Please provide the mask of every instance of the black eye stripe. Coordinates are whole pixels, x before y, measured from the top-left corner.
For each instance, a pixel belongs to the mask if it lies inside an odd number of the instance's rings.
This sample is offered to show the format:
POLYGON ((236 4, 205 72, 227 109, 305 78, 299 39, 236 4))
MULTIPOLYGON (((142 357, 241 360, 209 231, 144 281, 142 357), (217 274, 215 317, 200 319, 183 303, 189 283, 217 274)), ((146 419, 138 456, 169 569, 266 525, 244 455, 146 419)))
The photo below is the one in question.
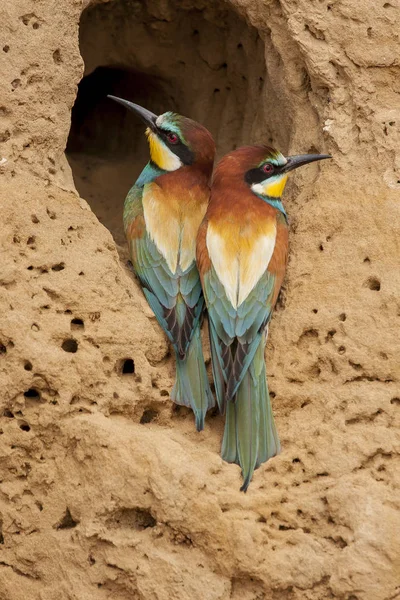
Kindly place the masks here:
POLYGON ((189 165, 193 164, 194 160, 194 155, 190 148, 183 143, 180 137, 176 132, 164 129, 158 128, 158 133, 160 137, 171 151, 178 156, 184 165, 189 165), (169 142, 168 137, 169 134, 177 135, 178 141, 174 143, 169 142))
POLYGON ((255 184, 260 183, 264 181, 270 177, 277 175, 281 172, 283 166, 271 165, 275 168, 269 173, 263 171, 264 164, 260 167, 255 168, 246 172, 245 176, 245 180, 247 184, 251 185, 255 184))

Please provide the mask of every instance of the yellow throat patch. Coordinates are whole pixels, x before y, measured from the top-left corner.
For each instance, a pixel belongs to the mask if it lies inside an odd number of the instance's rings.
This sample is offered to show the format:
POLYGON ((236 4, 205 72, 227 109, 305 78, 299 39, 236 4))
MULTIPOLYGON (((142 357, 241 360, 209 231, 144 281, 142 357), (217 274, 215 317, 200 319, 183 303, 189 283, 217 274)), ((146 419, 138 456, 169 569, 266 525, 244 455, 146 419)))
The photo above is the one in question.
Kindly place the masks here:
POLYGON ((263 182, 256 184, 252 186, 252 190, 256 193, 273 198, 279 198, 282 196, 287 180, 288 176, 285 174, 278 177, 269 179, 263 182))
POLYGON ((150 154, 152 162, 157 165, 161 169, 167 171, 172 171, 176 170, 182 166, 180 159, 172 152, 154 132, 147 128, 146 131, 146 135, 148 139, 150 148, 150 154))

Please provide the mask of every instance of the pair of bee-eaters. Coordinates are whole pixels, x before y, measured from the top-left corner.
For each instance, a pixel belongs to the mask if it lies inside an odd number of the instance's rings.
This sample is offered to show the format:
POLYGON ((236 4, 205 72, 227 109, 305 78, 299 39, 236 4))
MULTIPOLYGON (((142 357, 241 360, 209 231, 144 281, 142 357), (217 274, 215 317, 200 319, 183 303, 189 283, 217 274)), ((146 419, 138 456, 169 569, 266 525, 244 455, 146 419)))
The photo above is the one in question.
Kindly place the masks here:
POLYGON ((222 449, 223 460, 240 464, 244 481, 241 490, 246 491, 256 468, 280 451, 267 385, 264 353, 268 327, 285 273, 288 248, 288 219, 281 201, 289 170, 330 156, 313 154, 285 157, 279 151, 266 146, 247 146, 228 153, 217 165, 211 182, 216 144, 208 130, 195 121, 171 112, 157 116, 148 110, 123 99, 109 96, 137 114, 145 123, 150 149, 150 160, 129 192, 124 204, 124 227, 134 271, 139 279, 145 296, 172 345, 176 355, 176 381, 170 397, 175 403, 193 408, 197 430, 203 430, 206 411, 214 406, 202 352, 200 329, 205 302, 208 313, 213 375, 219 409, 226 417, 222 449))

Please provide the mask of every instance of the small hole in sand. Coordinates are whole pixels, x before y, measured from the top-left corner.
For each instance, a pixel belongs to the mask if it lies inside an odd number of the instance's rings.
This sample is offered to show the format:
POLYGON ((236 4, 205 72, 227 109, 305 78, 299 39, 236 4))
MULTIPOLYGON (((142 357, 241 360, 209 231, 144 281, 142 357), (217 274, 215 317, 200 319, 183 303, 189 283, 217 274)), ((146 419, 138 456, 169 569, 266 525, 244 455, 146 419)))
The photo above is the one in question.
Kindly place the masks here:
POLYGON ((70 353, 76 353, 78 349, 78 345, 77 341, 71 338, 63 341, 62 346, 61 346, 64 351, 70 353))
POLYGON ((40 393, 37 389, 33 388, 31 388, 24 392, 24 397, 26 398, 30 398, 34 400, 39 400, 41 396, 40 397, 40 393))
POLYGON ((27 371, 31 371, 32 369, 32 363, 29 361, 25 361, 24 365, 24 369, 27 371))
POLYGON ((350 360, 349 361, 349 365, 354 369, 357 371, 363 370, 362 369, 362 365, 360 363, 356 363, 350 360))
POLYGON ((134 362, 132 359, 128 358, 129 359, 123 359, 122 363, 122 367, 121 371, 123 375, 128 374, 133 374, 135 373, 135 369, 134 362))
POLYGON ((257 522, 262 523, 267 523, 267 519, 262 515, 260 515, 257 520, 257 522))
POLYGON ((381 284, 378 278, 374 277, 370 277, 365 283, 364 285, 373 291, 379 291, 381 288, 381 284))
POLYGON ((59 64, 63 62, 61 55, 61 53, 59 49, 56 49, 53 53, 53 59, 56 64, 59 64))
POLYGON ((25 423, 21 423, 19 426, 21 430, 28 432, 29 432, 31 428, 30 428, 29 424, 25 423))
POLYGON ((75 318, 71 320, 71 325, 70 323, 71 330, 84 330, 84 322, 82 319, 78 318, 75 318))
POLYGON ((69 529, 73 528, 77 526, 79 522, 74 520, 68 507, 67 507, 66 511, 64 515, 60 521, 55 527, 57 530, 64 529, 69 529))
POLYGON ((65 266, 65 265, 63 262, 61 263, 56 264, 51 267, 52 271, 58 272, 64 270, 65 266))
POLYGON ((150 409, 145 409, 141 417, 140 422, 142 424, 146 424, 151 422, 156 419, 158 415, 158 411, 154 409, 148 408, 150 409))

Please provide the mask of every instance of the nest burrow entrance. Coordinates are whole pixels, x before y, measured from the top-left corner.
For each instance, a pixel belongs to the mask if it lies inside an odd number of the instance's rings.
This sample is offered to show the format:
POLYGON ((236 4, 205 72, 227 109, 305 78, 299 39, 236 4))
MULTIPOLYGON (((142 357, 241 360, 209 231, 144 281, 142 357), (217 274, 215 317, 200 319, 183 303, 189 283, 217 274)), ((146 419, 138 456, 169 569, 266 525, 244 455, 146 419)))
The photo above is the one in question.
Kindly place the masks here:
POLYGON ((264 44, 258 32, 223 1, 217 7, 200 10, 186 2, 185 9, 162 3, 115 0, 108 3, 91 5, 83 12, 80 27, 80 46, 85 65, 85 73, 78 90, 67 148, 67 157, 72 168, 75 184, 81 196, 86 199, 101 222, 111 231, 117 244, 123 246, 122 212, 124 198, 149 158, 143 125, 134 114, 108 99, 106 94, 113 94, 142 105, 158 114, 171 109, 199 121, 209 129, 216 140, 218 157, 243 144, 258 142, 287 146, 288 133, 281 118, 279 127, 274 130, 271 123, 276 123, 279 104, 269 81, 265 65, 264 44), (271 120, 268 106, 275 114, 271 120))

